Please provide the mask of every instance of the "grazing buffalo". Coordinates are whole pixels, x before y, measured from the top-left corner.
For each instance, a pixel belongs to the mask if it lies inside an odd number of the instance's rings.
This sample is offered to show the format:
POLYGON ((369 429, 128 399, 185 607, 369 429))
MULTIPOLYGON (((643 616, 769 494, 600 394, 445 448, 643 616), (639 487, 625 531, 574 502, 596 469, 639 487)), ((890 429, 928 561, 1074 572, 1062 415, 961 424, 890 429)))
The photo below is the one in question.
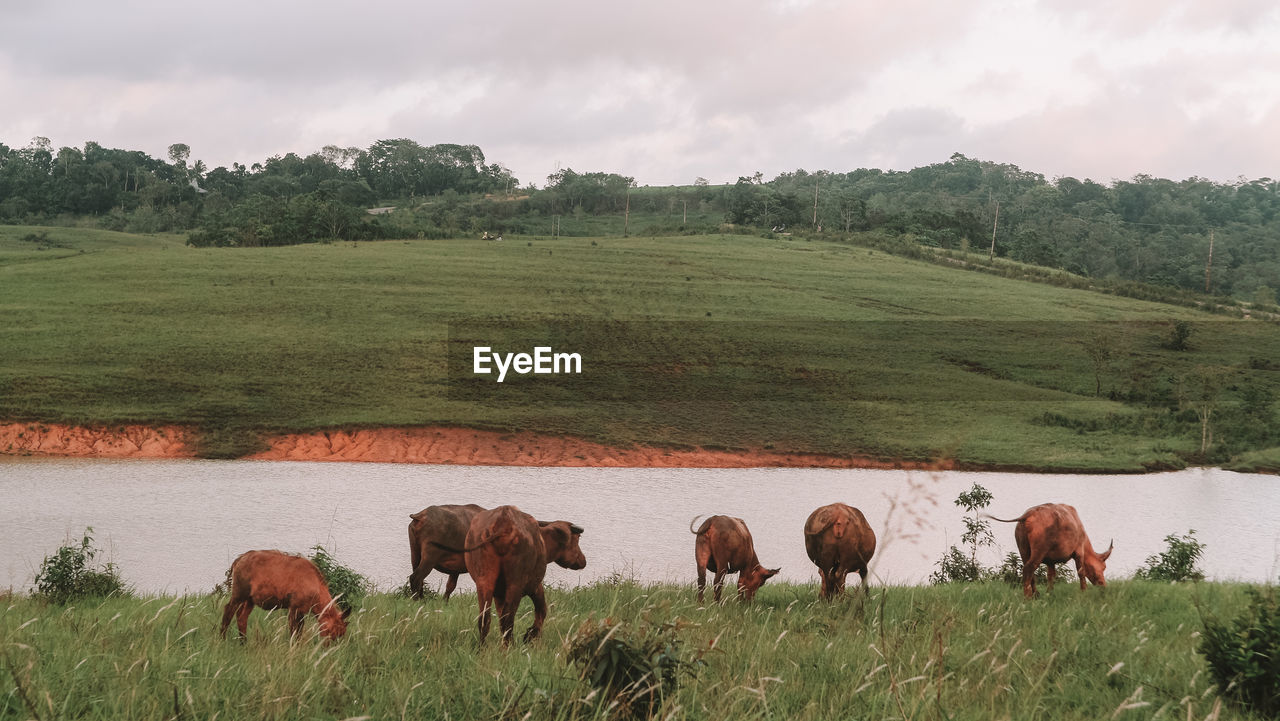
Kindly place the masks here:
POLYGON ((707 569, 714 573, 713 590, 714 600, 719 604, 724 577, 728 573, 738 573, 738 598, 743 601, 750 601, 765 581, 778 573, 780 569, 766 569, 759 563, 754 547, 752 537, 744 521, 738 518, 716 515, 710 517, 695 531, 696 516, 691 522, 689 531, 696 535, 695 552, 698 574, 698 602, 703 601, 707 569))
POLYGON ((413 598, 422 599, 424 578, 433 570, 449 574, 443 598, 447 601, 455 589, 459 575, 467 572, 462 551, 465 546, 465 538, 474 516, 486 509, 475 504, 430 506, 412 515, 408 530, 410 543, 412 570, 409 583, 413 598))
POLYGON ((867 591, 868 564, 876 549, 876 536, 860 510, 842 503, 834 503, 817 509, 808 517, 804 529, 806 550, 809 557, 818 567, 822 582, 821 599, 828 600, 843 592, 847 573, 854 570, 860 575, 863 592, 867 591))
POLYGON ((475 514, 465 540, 464 555, 465 567, 471 574, 476 587, 479 606, 478 626, 481 645, 485 642, 490 626, 490 604, 496 605, 504 645, 509 645, 513 635, 516 611, 523 596, 532 598, 535 610, 534 622, 523 638, 527 642, 539 637, 547 609, 542 583, 548 563, 554 562, 563 567, 577 570, 585 567, 586 560, 578 544, 583 529, 566 521, 540 522, 513 506, 508 505, 475 514))
POLYGON ((306 614, 311 613, 317 615, 320 635, 328 640, 341 638, 346 632, 346 613, 340 613, 321 572, 309 559, 273 550, 257 550, 243 553, 233 563, 230 570, 231 583, 230 598, 224 609, 220 632, 224 639, 232 617, 236 615, 241 640, 246 639, 248 616, 255 605, 267 610, 287 608, 290 632, 294 638, 301 632, 306 614))
POLYGON ((1035 594, 1035 571, 1042 562, 1047 565, 1047 579, 1051 592, 1056 574, 1056 564, 1074 560, 1082 591, 1086 588, 1086 579, 1098 586, 1105 586, 1104 572, 1105 564, 1113 549, 1113 540, 1104 554, 1096 553, 1085 531, 1075 508, 1071 505, 1050 503, 1032 507, 1015 519, 1001 519, 989 516, 992 520, 1016 523, 1015 538, 1023 564, 1023 587, 1025 597, 1032 598, 1035 594))

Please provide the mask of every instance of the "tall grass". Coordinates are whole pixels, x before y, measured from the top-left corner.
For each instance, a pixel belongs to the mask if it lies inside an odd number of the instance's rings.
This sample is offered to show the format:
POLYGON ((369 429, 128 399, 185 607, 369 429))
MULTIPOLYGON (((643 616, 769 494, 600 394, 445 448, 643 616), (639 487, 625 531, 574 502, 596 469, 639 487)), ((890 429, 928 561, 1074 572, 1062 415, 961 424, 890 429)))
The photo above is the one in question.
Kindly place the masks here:
MULTIPOLYGON (((284 613, 254 614, 247 645, 220 641, 215 633, 224 598, 199 596, 109 600, 62 608, 19 597, 6 598, 0 618, 5 670, 0 677, 0 717, 112 719, 163 718, 313 718, 590 719, 610 714, 566 659, 574 632, 588 620, 605 618, 637 627, 674 622, 680 644, 705 662, 663 701, 654 718, 684 719, 954 719, 1251 718, 1220 704, 1196 649, 1201 627, 1197 604, 1229 617, 1248 602, 1243 587, 1229 584, 1170 585, 1131 581, 1085 592, 1063 584, 1037 601, 1025 602, 1018 590, 996 582, 923 588, 885 587, 832 604, 818 602, 816 585, 766 585, 752 605, 696 606, 692 587, 623 582, 549 592, 550 614, 543 639, 529 646, 477 648, 474 597, 462 596, 447 605, 376 594, 367 598, 342 641, 326 647, 311 634, 290 644, 284 613)), ((524 605, 519 623, 528 624, 529 604, 524 605)))

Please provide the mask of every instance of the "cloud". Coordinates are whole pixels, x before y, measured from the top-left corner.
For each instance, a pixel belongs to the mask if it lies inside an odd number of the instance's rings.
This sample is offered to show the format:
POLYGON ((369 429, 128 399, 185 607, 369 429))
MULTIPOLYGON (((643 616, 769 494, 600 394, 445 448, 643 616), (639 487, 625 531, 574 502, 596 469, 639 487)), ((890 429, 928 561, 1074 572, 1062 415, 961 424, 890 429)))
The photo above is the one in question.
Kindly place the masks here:
POLYGON ((36 133, 73 146, 91 140, 162 156, 169 142, 185 142, 211 166, 258 162, 273 154, 313 152, 326 144, 366 147, 378 138, 410 137, 422 143, 474 143, 526 181, 540 182, 556 166, 629 173, 645 184, 688 183, 697 175, 724 182, 759 170, 769 176, 799 167, 840 170, 869 166, 901 169, 944 160, 954 151, 1046 172, 1106 177, 1195 166, 1190 173, 1231 178, 1280 161, 1263 125, 1278 112, 1273 69, 1280 60, 1270 42, 1280 22, 1268 3, 1236 0, 1212 7, 1193 2, 1114 4, 1036 0, 944 4, 907 0, 890 6, 868 0, 710 0, 691 4, 669 0, 617 5, 579 0, 473 3, 227 1, 200 5, 158 0, 8 2, 2 13, 7 43, 0 50, 0 97, 6 98, 0 141, 21 146, 36 133))

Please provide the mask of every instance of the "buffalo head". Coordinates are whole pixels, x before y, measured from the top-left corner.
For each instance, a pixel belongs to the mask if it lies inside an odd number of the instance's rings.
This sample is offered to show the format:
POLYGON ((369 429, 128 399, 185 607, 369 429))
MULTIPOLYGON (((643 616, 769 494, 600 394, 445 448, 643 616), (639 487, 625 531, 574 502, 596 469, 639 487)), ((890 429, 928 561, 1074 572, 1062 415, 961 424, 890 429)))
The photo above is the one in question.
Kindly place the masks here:
POLYGON ((550 522, 540 521, 539 525, 547 555, 547 562, 554 562, 561 567, 573 570, 580 570, 586 567, 586 559, 579 545, 579 539, 584 530, 583 528, 565 521, 556 521, 550 522))
POLYGON ((767 569, 760 565, 756 565, 752 568, 739 573, 738 584, 739 597, 743 602, 752 600, 757 590, 770 578, 779 572, 781 568, 767 569))

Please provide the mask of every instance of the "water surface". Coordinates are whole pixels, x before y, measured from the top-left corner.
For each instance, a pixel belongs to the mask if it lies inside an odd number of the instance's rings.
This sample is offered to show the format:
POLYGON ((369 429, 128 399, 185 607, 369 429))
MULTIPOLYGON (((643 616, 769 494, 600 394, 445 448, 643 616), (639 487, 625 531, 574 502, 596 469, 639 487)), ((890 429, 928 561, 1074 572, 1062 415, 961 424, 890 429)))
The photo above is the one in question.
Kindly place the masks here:
MULTIPOLYGON (((838 500, 862 509, 879 537, 873 583, 924 583, 947 547, 957 542, 964 528, 954 498, 976 481, 994 493, 993 516, 1013 518, 1032 505, 1052 501, 1075 505, 1099 551, 1115 538, 1108 577, 1127 576, 1164 546, 1164 536, 1193 529, 1208 547, 1201 565, 1212 580, 1275 581, 1280 570, 1280 478, 1204 469, 1137 476, 1105 476, 827 469, 644 469, 442 466, 366 463, 0 458, 0 587, 27 590, 43 557, 88 527, 130 584, 142 592, 205 592, 221 581, 230 562, 244 550, 266 548, 304 552, 317 543, 386 590, 403 584, 409 572, 408 515, 428 505, 448 503, 513 504, 543 520, 569 520, 587 528, 581 542, 589 564, 583 572, 552 568, 547 580, 570 587, 619 573, 646 581, 694 582, 692 517, 717 513, 742 517, 752 530, 760 560, 791 582, 817 582, 816 570, 804 552, 802 527, 812 509, 838 500)), ((1014 549, 1012 524, 993 524, 999 547, 984 556, 988 564, 1014 549)), ((442 588, 442 578, 433 572, 427 585, 442 588)))

